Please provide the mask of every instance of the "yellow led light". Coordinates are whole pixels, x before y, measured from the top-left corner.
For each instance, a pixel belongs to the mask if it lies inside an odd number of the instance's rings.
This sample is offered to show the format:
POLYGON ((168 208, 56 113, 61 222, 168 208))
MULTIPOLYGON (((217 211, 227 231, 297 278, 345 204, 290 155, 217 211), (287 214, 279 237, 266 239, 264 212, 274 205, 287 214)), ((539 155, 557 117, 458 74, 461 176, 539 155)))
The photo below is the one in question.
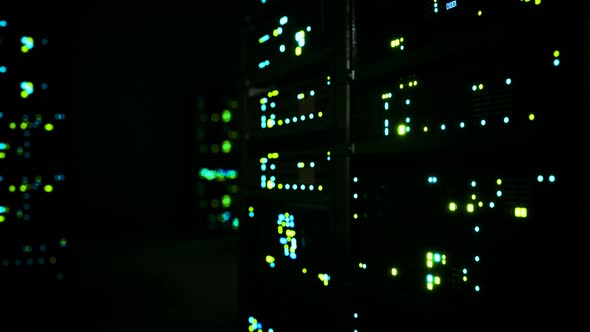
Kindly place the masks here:
POLYGON ((467 210, 469 213, 473 213, 474 211, 474 205, 470 203, 470 204, 467 205, 467 210))
POLYGON ((391 271, 392 276, 396 276, 398 275, 398 271, 397 268, 392 268, 391 271))

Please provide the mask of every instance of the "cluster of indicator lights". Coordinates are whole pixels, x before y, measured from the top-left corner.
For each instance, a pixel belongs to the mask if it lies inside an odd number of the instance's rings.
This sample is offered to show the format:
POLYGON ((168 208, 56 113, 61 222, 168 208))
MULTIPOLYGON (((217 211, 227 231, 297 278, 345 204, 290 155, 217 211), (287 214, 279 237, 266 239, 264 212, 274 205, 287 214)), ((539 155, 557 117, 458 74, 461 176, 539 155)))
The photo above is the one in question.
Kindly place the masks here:
MULTIPOLYGON (((284 256, 293 260, 297 259, 297 248, 298 248, 296 236, 294 216, 288 212, 279 214, 278 213, 277 224, 277 232, 279 236, 279 243, 282 247, 284 256)), ((323 273, 318 274, 318 279, 327 287, 331 278, 330 275, 323 273)), ((268 255, 264 259, 271 269, 276 267, 276 260, 274 256, 268 255)), ((250 206, 249 209, 249 217, 254 218, 254 207, 250 206)), ((306 268, 302 268, 302 273, 307 275, 308 269, 306 268)))
MULTIPOLYGON (((57 257, 47 254, 48 248, 47 244, 40 244, 39 246, 25 245, 22 246, 22 253, 26 255, 33 254, 35 251, 38 252, 38 257, 34 257, 20 258, 10 259, 6 258, 2 260, 2 268, 8 268, 12 266, 16 267, 27 266, 31 267, 36 265, 41 266, 49 265, 53 265, 57 264, 57 257)), ((67 239, 62 237, 59 241, 59 246, 64 249, 67 245, 67 239)), ((64 276, 61 272, 56 275, 57 280, 63 280, 64 276)))
POLYGON ((233 180, 237 179, 238 175, 237 170, 227 169, 215 169, 201 168, 199 172, 200 178, 209 181, 224 182, 229 180, 233 180))
MULTIPOLYGON (((294 34, 294 38, 295 46, 293 51, 296 56, 300 56, 301 55, 306 44, 306 33, 311 32, 311 26, 307 26, 304 30, 299 30, 294 34)), ((272 35, 268 34, 261 36, 258 40, 258 44, 263 44, 269 42, 273 38, 277 38, 283 34, 283 28, 288 22, 288 16, 284 16, 279 19, 279 26, 273 30, 272 35)), ((262 61, 258 64, 258 68, 262 69, 270 66, 270 60, 267 59, 262 61)), ((279 53, 284 54, 287 50, 287 45, 283 44, 279 44, 278 49, 279 53)))
MULTIPOLYGON (((20 123, 14 122, 9 123, 9 128, 13 130, 22 130, 25 137, 31 137, 31 130, 43 129, 47 132, 53 131, 55 127, 53 123, 44 121, 42 114, 37 114, 33 120, 28 114, 23 114, 20 123)), ((18 146, 14 148, 16 150, 16 154, 25 158, 26 159, 30 159, 30 152, 25 150, 31 147, 31 141, 25 140, 22 146, 18 146)), ((13 147, 8 143, 4 142, 0 142, 0 159, 5 159, 9 151, 13 149, 13 147)), ((60 113, 54 116, 55 120, 61 121, 65 119, 65 115, 60 113)), ((3 112, 0 112, 0 120, 4 116, 3 112)))
POLYGON ((277 232, 279 235, 279 243, 283 246, 284 256, 288 257, 292 259, 297 259, 297 243, 295 227, 294 216, 288 213, 278 214, 277 225, 277 232))
MULTIPOLYGON (((255 318, 251 316, 248 319, 249 326, 248 329, 250 332, 264 332, 263 327, 263 325, 255 318)), ((274 332, 274 329, 270 328, 265 332, 274 332)), ((265 2, 264 0, 263 3, 265 2)))
MULTIPOLYGON (((426 266, 428 270, 434 269, 438 265, 446 265, 446 255, 436 252, 428 252, 426 255, 426 266)), ((427 290, 431 291, 440 286, 441 284, 441 277, 433 273, 428 273, 426 276, 426 286, 427 290)))
MULTIPOLYGON (((7 186, 10 193, 14 193, 18 192, 22 193, 24 202, 22 206, 15 211, 15 215, 17 219, 21 219, 25 221, 29 221, 31 217, 30 214, 31 205, 28 201, 30 200, 32 192, 42 191, 46 193, 52 193, 54 190, 54 186, 50 184, 43 184, 43 177, 38 176, 31 182, 28 177, 22 177, 20 184, 16 185, 12 184, 7 186)), ((6 215, 12 212, 10 206, 0 206, 0 223, 4 223, 7 219, 6 215)), ((64 180, 64 175, 55 175, 53 180, 60 182, 64 180)), ((4 182, 4 178, 0 175, 0 183, 4 182)))
MULTIPOLYGON (((307 120, 313 120, 317 118, 321 118, 325 115, 321 111, 316 114, 312 113, 296 115, 292 117, 278 118, 272 111, 277 108, 277 102, 273 99, 279 95, 279 90, 274 90, 267 93, 267 97, 260 98, 260 108, 263 114, 261 116, 260 121, 260 127, 263 129, 270 129, 279 126, 283 126, 294 125, 298 123, 303 123, 307 120), (269 115, 266 115, 269 109, 269 115)), ((315 97, 316 93, 314 90, 310 90, 307 94, 304 92, 297 93, 296 97, 299 102, 303 101, 307 97, 315 97)), ((330 85, 330 76, 327 76, 327 84, 330 85)))
MULTIPOLYGON (((448 10, 455 8, 457 5, 457 1, 455 0, 451 1, 450 1, 445 4, 445 9, 448 10)), ((433 9, 434 13, 439 13, 439 4, 438 0, 433 0, 433 9)))
MULTIPOLYGON (((450 202, 448 205, 448 210, 453 213, 462 210, 468 214, 475 214, 477 210, 486 207, 486 206, 492 209, 496 208, 496 203, 494 200, 484 203, 475 192, 469 194, 469 198, 465 204, 459 204, 456 202, 450 202)), ((527 218, 529 213, 527 207, 517 206, 510 210, 513 212, 513 216, 517 218, 527 218)), ((502 188, 504 181, 498 177, 495 184, 496 185, 495 199, 501 200, 504 195, 502 188)), ((549 175, 546 177, 543 175, 538 175, 536 179, 539 183, 547 182, 552 183, 556 182, 556 175, 549 175)), ((438 183, 438 178, 435 176, 428 176, 427 181, 430 185, 438 183)), ((472 180, 468 182, 471 190, 475 191, 478 185, 477 180, 472 180)), ((477 234, 481 230, 479 226, 475 226, 474 230, 477 234)))
MULTIPOLYGON (((210 120, 213 123, 219 123, 220 121, 223 123, 228 123, 232 121, 232 112, 226 109, 221 112, 221 114, 213 112, 210 116, 205 113, 201 113, 201 121, 206 122, 210 120)), ((213 143, 209 148, 212 153, 216 154, 220 152, 224 154, 228 154, 232 152, 233 145, 231 140, 224 140, 219 144, 213 143)), ((238 135, 237 131, 229 130, 229 139, 237 139, 238 135)), ((202 152, 207 152, 207 146, 205 145, 201 149, 202 152)))
MULTIPOLYGON (((411 131, 412 125, 412 118, 408 116, 397 124, 393 124, 395 127, 395 133, 399 136, 405 136, 411 131)), ((392 91, 381 94, 381 98, 383 101, 383 106, 386 113, 393 107, 392 103, 393 95, 392 91)), ((399 90, 410 89, 414 88, 418 86, 418 80, 414 80, 406 83, 399 83, 399 90)), ((384 121, 384 136, 390 136, 392 124, 387 117, 384 121)), ((408 110, 412 109, 413 101, 409 98, 402 100, 401 109, 408 110)), ((479 83, 471 85, 471 89, 474 93, 478 93, 485 89, 484 83, 479 83)), ((442 133, 452 127, 446 123, 441 123, 439 128, 442 133)), ((463 129, 467 127, 467 123, 464 121, 458 121, 456 128, 463 129)), ((510 122, 510 117, 506 116, 502 116, 501 122, 507 126, 510 122)), ((478 126, 484 127, 488 124, 486 118, 479 120, 478 126)), ((506 78, 504 82, 506 86, 511 86, 514 81, 510 78, 506 78)), ((423 125, 422 132, 427 133, 431 131, 430 127, 423 125)), ((529 121, 535 121, 535 114, 532 113, 528 115, 529 121)), ((557 50, 554 55, 560 55, 557 50)))
MULTIPOLYGON (((314 186, 313 184, 289 184, 277 183, 277 180, 275 176, 268 176, 264 173, 268 170, 273 171, 277 170, 276 162, 278 161, 279 155, 278 153, 269 153, 266 157, 260 158, 260 168, 262 172, 260 185, 262 189, 266 189, 271 190, 275 188, 282 190, 299 190, 303 191, 307 190, 312 191, 316 190, 319 191, 323 191, 324 189, 323 185, 314 186)), ((315 168, 316 164, 312 161, 307 163, 303 162, 297 162, 297 169, 310 168, 315 168)), ((330 160, 330 152, 328 152, 327 159, 330 160)))

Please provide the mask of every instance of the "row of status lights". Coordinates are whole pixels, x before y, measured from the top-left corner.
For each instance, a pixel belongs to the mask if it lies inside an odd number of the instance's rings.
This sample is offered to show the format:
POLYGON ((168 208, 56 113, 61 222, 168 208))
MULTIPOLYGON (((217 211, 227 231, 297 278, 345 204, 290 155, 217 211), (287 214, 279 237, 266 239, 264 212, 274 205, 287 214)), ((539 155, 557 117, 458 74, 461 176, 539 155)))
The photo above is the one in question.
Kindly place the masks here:
MULTIPOLYGON (((411 131, 411 117, 405 117, 405 123, 398 124, 396 128, 396 132, 398 136, 404 136, 411 131)), ((390 119, 384 119, 384 136, 390 136, 390 119)), ((474 92, 480 91, 484 89, 484 85, 481 83, 472 85, 471 89, 474 92)), ((381 100, 388 100, 394 96, 390 91, 381 95, 381 100)), ((500 121, 505 124, 510 124, 510 117, 504 116, 500 121)), ((410 88, 418 86, 418 81, 414 80, 407 84, 410 88)), ((390 106, 390 101, 384 101, 384 110, 389 112, 390 106)), ((464 121, 460 121, 457 126, 462 129, 466 128, 466 124, 464 121)), ((487 119, 480 119, 479 124, 483 127, 487 125, 487 119)), ((410 98, 405 98, 404 104, 409 107, 412 103, 410 98)), ((440 126, 440 131, 446 131, 448 127, 444 122, 440 126)), ((535 121, 535 114, 532 113, 528 115, 529 121, 535 121)), ((508 78, 504 81, 508 86, 512 84, 512 78, 508 78)), ((431 129, 427 126, 423 126, 423 132, 426 133, 431 129)), ((402 82, 398 89, 403 90, 405 86, 402 82)))
MULTIPOLYGON (((446 10, 450 10, 457 7, 457 2, 458 1, 455 0, 448 2, 444 5, 446 10)), ((438 0, 433 0, 433 10, 435 14, 439 13, 438 0)), ((527 0, 520 0, 521 2, 530 3, 528 2, 533 3, 536 5, 540 5, 542 1, 543 0, 533 0, 535 1, 527 0)), ((477 15, 478 16, 482 16, 483 14, 482 10, 478 10, 477 15)))

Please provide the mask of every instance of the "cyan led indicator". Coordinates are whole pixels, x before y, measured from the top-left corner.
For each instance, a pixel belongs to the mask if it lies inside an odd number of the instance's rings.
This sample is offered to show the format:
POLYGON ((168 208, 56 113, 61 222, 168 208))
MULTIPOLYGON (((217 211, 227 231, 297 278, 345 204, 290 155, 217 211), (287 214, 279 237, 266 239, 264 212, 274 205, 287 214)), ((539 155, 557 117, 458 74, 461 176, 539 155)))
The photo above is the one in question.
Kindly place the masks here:
POLYGON ((282 16, 284 17, 281 17, 279 22, 280 24, 281 25, 285 25, 288 21, 288 17, 286 16, 282 16))

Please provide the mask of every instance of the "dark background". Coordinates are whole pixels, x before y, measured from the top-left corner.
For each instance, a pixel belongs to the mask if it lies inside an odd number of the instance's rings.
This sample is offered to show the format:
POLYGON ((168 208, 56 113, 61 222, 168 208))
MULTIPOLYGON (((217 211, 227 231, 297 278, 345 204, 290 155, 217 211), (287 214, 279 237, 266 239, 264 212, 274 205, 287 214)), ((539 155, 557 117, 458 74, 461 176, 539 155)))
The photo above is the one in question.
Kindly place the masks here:
POLYGON ((187 213, 186 199, 190 185, 185 165, 190 139, 185 122, 193 111, 191 102, 201 89, 213 86, 231 88, 237 84, 240 70, 240 35, 241 9, 231 2, 207 1, 190 2, 175 0, 156 2, 107 0, 75 2, 71 7, 71 34, 72 43, 74 151, 73 169, 75 176, 73 225, 77 240, 74 269, 76 283, 72 283, 71 318, 81 318, 85 330, 122 331, 181 330, 181 326, 198 331, 233 331, 237 312, 237 244, 235 236, 211 236, 186 233, 187 213))

